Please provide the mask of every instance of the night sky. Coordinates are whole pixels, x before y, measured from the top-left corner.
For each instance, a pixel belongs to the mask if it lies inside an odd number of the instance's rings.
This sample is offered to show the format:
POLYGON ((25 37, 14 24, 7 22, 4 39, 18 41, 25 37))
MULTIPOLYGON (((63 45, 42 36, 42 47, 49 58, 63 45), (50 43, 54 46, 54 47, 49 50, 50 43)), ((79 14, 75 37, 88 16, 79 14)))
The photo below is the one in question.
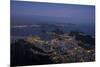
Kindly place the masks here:
POLYGON ((53 4, 47 3, 31 2, 16 1, 12 1, 11 4, 11 23, 14 24, 23 24, 32 23, 30 24, 37 23, 41 23, 45 22, 48 23, 52 23, 56 22, 57 24, 57 22, 62 23, 94 23, 95 21, 95 6, 84 5, 83 7, 83 5, 79 5, 65 4, 53 4))

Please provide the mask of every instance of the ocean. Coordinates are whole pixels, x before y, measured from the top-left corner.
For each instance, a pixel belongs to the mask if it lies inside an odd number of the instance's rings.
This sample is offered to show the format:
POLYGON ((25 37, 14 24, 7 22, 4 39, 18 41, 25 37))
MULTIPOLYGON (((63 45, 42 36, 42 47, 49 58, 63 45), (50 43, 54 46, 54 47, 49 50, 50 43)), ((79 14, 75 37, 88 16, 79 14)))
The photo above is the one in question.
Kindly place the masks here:
POLYGON ((30 36, 38 36, 42 38, 47 40, 50 39, 51 35, 50 32, 51 34, 54 30, 59 29, 65 33, 68 33, 74 31, 78 32, 82 32, 83 34, 88 35, 95 37, 95 25, 93 24, 73 24, 69 23, 63 24, 59 23, 61 24, 32 24, 22 25, 24 24, 18 25, 12 25, 11 28, 11 37, 13 41, 13 39, 24 38, 30 36))

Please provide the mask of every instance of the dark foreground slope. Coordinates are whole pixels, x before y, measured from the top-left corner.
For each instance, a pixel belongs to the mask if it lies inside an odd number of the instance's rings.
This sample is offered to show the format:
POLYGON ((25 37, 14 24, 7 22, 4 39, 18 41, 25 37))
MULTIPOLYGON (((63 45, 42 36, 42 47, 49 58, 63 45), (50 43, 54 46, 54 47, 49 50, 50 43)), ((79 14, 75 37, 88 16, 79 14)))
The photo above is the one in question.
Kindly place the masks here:
POLYGON ((51 64, 61 63, 65 63, 80 62, 84 62, 95 61, 95 44, 93 44, 94 42, 94 40, 92 44, 90 41, 92 40, 88 37, 84 36, 80 36, 80 39, 77 35, 77 37, 73 37, 66 34, 63 35, 60 35, 55 38, 50 40, 51 41, 46 41, 42 40, 37 37, 30 37, 26 39, 20 39, 15 42, 16 43, 11 43, 11 66, 18 66, 33 65, 51 64), (87 38, 88 38, 90 39, 88 40, 83 40, 87 38), (90 46, 87 46, 88 45, 90 46))
POLYGON ((43 49, 36 48, 38 47, 33 46, 29 43, 28 43, 23 40, 19 40, 18 42, 11 44, 11 66, 17 66, 30 65, 34 65, 45 64, 49 64, 53 63, 52 60, 49 59, 49 56, 40 54, 37 54, 31 51, 31 49, 35 49, 33 50, 45 53, 41 50, 43 49))

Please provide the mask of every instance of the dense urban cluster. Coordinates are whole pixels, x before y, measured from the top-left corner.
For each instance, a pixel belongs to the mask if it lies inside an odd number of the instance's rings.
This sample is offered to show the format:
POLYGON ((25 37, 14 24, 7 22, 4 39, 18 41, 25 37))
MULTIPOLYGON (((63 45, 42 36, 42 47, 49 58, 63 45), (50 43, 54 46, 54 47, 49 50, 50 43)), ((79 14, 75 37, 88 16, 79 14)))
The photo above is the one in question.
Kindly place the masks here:
POLYGON ((48 64, 63 63, 80 62, 84 62, 95 61, 95 39, 93 37, 85 35, 79 34, 78 32, 74 32, 66 33, 65 34, 60 32, 60 33, 55 32, 53 35, 51 40, 44 40, 40 38, 42 37, 36 36, 31 36, 24 39, 22 39, 16 40, 16 42, 11 44, 11 64, 12 66, 33 65, 48 64))

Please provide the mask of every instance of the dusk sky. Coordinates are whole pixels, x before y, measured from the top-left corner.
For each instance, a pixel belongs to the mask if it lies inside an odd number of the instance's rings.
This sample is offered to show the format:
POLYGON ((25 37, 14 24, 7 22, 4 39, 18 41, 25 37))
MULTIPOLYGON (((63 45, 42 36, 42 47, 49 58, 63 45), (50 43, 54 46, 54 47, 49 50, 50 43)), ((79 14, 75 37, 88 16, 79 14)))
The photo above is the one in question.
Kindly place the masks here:
POLYGON ((95 7, 93 6, 89 6, 83 5, 85 6, 79 5, 74 5, 70 4, 72 5, 66 4, 54 4, 46 3, 30 2, 14 1, 12 2, 11 3, 11 19, 12 23, 25 23, 29 22, 27 23, 43 22, 53 22, 53 23, 55 22, 70 23, 68 22, 73 23, 94 23, 95 21, 95 7))

